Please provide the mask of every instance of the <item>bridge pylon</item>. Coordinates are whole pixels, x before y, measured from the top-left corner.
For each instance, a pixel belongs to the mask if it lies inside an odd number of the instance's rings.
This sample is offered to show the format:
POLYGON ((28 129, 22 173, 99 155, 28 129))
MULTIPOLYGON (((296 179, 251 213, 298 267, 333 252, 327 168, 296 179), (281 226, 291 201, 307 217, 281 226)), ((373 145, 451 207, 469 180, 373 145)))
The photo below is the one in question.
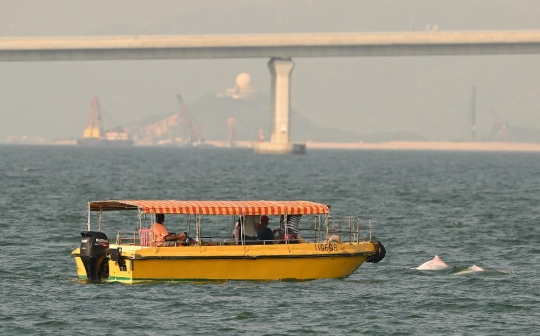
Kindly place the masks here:
POLYGON ((269 142, 261 142, 255 143, 254 152, 260 154, 305 154, 305 144, 300 144, 290 143, 290 107, 291 75, 295 63, 289 58, 271 58, 268 63, 271 76, 271 133, 269 142))

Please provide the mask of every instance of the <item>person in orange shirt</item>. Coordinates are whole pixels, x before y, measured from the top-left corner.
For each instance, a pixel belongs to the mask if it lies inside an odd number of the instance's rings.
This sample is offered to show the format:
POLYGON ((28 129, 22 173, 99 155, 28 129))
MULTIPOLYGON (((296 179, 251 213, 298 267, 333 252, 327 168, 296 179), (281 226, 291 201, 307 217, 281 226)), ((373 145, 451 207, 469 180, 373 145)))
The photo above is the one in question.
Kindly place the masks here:
POLYGON ((192 245, 191 241, 194 239, 189 238, 185 232, 181 232, 181 233, 177 235, 169 233, 164 224, 165 219, 164 214, 156 214, 156 221, 150 228, 151 232, 153 236, 152 242, 152 246, 159 246, 157 247, 165 246, 186 245, 185 242, 189 239, 191 240, 189 245, 192 245))

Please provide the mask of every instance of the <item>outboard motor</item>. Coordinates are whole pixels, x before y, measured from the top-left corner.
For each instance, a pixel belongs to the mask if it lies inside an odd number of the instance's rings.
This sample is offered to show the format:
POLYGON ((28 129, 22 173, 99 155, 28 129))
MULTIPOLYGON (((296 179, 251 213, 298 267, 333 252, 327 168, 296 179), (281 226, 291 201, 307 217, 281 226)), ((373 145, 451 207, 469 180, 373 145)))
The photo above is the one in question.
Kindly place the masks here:
POLYGON ((381 242, 377 241, 373 242, 376 244, 377 248, 377 249, 374 255, 370 256, 366 261, 366 262, 377 263, 384 259, 385 255, 386 255, 386 251, 384 247, 381 242))
POLYGON ((109 242, 107 237, 103 232, 87 231, 83 231, 81 234, 82 238, 80 246, 80 256, 86 271, 88 280, 91 281, 102 280, 108 278, 108 260, 107 255, 109 251, 109 242))

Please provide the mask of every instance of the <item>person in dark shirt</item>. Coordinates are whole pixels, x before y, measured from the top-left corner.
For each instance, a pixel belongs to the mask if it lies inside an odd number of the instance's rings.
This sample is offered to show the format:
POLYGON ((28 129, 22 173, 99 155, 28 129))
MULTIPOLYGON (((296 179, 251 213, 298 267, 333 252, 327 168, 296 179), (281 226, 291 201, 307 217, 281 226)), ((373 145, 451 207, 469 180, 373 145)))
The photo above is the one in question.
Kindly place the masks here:
POLYGON ((260 220, 259 228, 257 231, 257 239, 260 240, 274 240, 274 234, 270 228, 268 228, 269 217, 265 215, 263 215, 260 220))

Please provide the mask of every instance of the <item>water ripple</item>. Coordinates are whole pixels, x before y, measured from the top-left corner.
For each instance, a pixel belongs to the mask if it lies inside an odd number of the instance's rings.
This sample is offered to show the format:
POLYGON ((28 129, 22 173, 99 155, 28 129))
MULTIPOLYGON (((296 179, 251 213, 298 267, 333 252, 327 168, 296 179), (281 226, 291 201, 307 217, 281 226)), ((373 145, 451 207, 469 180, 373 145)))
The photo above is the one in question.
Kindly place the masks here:
POLYGON ((539 276, 538 247, 540 208, 540 155, 532 153, 480 153, 377 151, 311 151, 305 156, 257 156, 246 150, 212 150, 151 148, 105 149, 92 148, 0 146, 2 178, 0 182, 0 226, 3 234, 0 243, 0 294, 3 300, 0 310, 0 333, 5 335, 54 334, 176 335, 181 334, 206 335, 218 333, 225 335, 355 334, 370 335, 493 334, 536 334, 538 329, 539 276), (382 241, 389 252, 380 264, 365 264, 347 279, 303 282, 243 282, 141 283, 130 285, 115 283, 90 284, 77 280, 71 250, 78 245, 86 223, 86 204, 90 199, 308 199, 332 204, 333 214, 368 216, 372 218, 374 238, 382 241), (412 269, 438 254, 450 267, 441 271, 420 271, 412 269), (474 264, 486 271, 455 275, 474 264))

